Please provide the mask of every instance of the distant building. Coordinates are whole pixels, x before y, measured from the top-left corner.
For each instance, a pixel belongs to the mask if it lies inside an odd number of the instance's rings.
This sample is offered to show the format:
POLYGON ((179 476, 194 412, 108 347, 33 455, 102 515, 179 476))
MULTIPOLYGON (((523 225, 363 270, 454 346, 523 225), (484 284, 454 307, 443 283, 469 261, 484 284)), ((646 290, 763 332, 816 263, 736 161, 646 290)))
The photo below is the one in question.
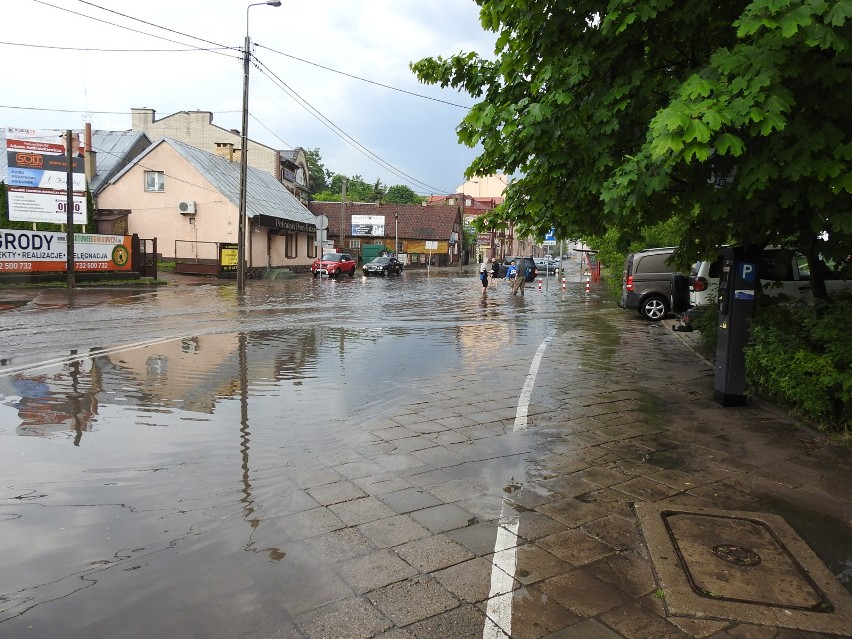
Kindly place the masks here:
POLYGON ((331 202, 311 202, 309 206, 312 213, 325 216, 329 219, 328 240, 338 250, 348 252, 361 262, 371 253, 367 247, 375 249, 377 245, 382 245, 389 252, 403 256, 407 264, 425 266, 430 258, 435 265, 443 266, 458 262, 458 239, 461 233, 462 221, 458 207, 432 207, 420 205, 387 205, 331 202), (435 242, 435 248, 429 248, 428 242, 435 242))

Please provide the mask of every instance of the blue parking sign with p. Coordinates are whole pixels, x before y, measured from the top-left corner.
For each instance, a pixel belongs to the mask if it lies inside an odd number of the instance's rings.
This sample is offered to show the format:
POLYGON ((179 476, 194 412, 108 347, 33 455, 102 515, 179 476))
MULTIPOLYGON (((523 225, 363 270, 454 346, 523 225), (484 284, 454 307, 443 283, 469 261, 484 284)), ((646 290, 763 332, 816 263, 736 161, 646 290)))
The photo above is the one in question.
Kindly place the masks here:
POLYGON ((752 263, 745 262, 741 262, 738 266, 739 270, 739 277, 742 281, 749 282, 754 282, 756 275, 757 271, 756 264, 752 263))

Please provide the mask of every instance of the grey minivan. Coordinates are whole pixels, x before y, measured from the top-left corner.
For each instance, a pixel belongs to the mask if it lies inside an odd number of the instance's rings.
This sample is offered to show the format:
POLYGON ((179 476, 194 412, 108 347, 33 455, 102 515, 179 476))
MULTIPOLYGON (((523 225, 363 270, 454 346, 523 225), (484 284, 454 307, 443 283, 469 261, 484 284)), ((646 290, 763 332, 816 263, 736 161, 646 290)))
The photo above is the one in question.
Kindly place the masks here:
POLYGON ((649 320, 659 320, 666 316, 671 309, 671 277, 676 271, 666 263, 674 252, 676 247, 647 248, 627 255, 624 267, 622 285, 622 294, 618 305, 623 308, 637 310, 642 317, 649 320))

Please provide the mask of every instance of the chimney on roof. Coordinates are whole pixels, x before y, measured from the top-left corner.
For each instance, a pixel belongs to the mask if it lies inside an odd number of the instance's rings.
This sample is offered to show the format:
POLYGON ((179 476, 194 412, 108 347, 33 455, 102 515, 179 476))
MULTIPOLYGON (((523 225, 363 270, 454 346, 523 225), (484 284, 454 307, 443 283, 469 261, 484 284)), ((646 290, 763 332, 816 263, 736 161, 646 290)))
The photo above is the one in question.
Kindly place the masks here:
POLYGON ((198 126, 202 126, 212 124, 213 118, 212 112, 206 111, 194 111, 189 113, 190 122, 198 126))
POLYGON ((91 122, 87 121, 85 122, 84 153, 84 171, 87 181, 90 182, 97 175, 96 154, 92 146, 92 133, 91 122))
POLYGON ((233 142, 215 142, 216 150, 216 155, 224 158, 233 163, 235 153, 234 146, 233 142))
POLYGON ((155 117, 155 110, 147 108, 131 108, 132 122, 132 131, 145 131, 149 125, 153 124, 155 117))

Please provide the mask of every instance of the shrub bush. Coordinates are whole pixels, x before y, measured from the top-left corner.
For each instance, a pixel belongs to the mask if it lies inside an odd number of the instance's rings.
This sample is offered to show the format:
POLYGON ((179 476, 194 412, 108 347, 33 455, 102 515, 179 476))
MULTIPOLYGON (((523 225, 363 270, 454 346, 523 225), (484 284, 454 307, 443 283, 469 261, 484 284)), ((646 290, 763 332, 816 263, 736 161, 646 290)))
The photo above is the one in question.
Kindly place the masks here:
POLYGON ((843 293, 813 307, 802 303, 778 303, 761 308, 760 312, 752 321, 748 345, 745 350, 747 380, 750 391, 760 393, 777 401, 793 414, 815 422, 824 429, 849 435, 849 421, 852 414, 852 334, 849 330, 849 319, 852 315, 852 295, 843 293))

